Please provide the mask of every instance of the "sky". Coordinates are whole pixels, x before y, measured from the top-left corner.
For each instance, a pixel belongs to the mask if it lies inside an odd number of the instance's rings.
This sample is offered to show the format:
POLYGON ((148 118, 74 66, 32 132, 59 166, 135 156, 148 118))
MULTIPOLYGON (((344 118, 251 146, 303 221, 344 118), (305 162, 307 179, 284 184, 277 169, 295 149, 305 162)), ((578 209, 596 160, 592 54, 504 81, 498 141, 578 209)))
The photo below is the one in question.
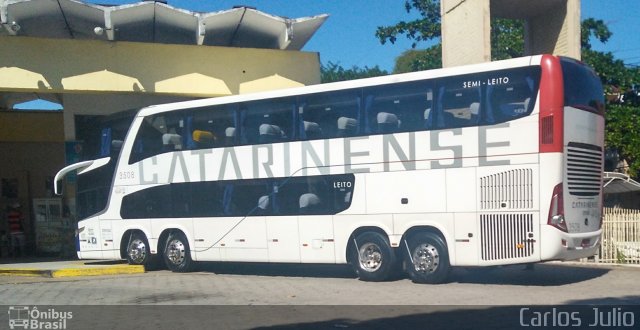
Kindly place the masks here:
MULTIPOLYGON (((393 70, 395 58, 411 48, 412 41, 400 36, 395 44, 388 43, 383 46, 375 36, 376 27, 393 25, 403 20, 409 21, 419 17, 415 11, 406 13, 403 0, 254 0, 168 0, 168 4, 174 7, 195 11, 208 12, 227 10, 236 5, 244 5, 254 7, 258 10, 272 15, 297 18, 328 14, 328 18, 302 50, 319 53, 322 64, 334 63, 346 68, 357 67, 378 67, 389 72, 393 70)), ((616 58, 623 60, 626 64, 640 66, 640 0, 581 0, 581 19, 590 17, 603 20, 614 34, 606 44, 594 41, 594 50, 612 52, 616 58)), ((86 2, 104 4, 125 4, 139 2, 124 0, 85 0, 86 2)), ((417 48, 427 48, 430 44, 418 44, 417 48)))

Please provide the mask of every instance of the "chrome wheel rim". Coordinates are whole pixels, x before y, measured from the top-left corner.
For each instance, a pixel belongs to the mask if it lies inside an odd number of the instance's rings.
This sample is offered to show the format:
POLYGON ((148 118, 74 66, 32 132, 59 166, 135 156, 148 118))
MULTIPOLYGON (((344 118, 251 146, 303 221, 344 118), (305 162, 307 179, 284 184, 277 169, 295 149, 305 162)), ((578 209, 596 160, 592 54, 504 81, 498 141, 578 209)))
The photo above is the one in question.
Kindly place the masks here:
POLYGON ((439 253, 437 249, 432 245, 424 243, 414 249, 412 256, 413 264, 416 272, 425 273, 432 273, 436 271, 438 267, 439 263, 439 253))
POLYGON ((143 263, 147 255, 147 248, 145 243, 143 240, 136 238, 130 244, 128 253, 130 260, 134 263, 138 264, 143 263))
POLYGON ((371 243, 366 243, 360 247, 359 252, 359 262, 361 269, 362 269, 368 272, 374 272, 378 270, 382 264, 382 253, 378 245, 371 243))
POLYGON ((186 255, 184 243, 176 239, 169 242, 166 255, 169 261, 174 264, 177 265, 181 264, 184 260, 186 255))

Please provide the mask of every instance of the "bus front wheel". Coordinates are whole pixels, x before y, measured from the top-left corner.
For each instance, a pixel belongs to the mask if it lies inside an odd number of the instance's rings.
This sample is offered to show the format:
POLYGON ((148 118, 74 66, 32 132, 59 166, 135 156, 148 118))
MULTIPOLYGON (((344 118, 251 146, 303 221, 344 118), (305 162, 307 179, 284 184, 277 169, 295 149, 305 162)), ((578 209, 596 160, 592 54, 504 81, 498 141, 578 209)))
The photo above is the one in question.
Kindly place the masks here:
POLYGON ((413 282, 433 284, 443 283, 448 275, 450 270, 448 252, 445 244, 440 236, 429 232, 414 235, 405 241, 408 252, 405 259, 406 271, 413 282))
POLYGON ((383 281, 387 279, 392 272, 393 268, 396 263, 395 253, 390 246, 388 241, 382 234, 375 232, 366 232, 357 236, 353 242, 350 259, 352 265, 360 280, 367 281, 383 281))
POLYGON ((145 235, 139 232, 131 232, 128 238, 128 244, 126 248, 126 256, 127 262, 131 265, 143 265, 148 270, 154 269, 158 266, 157 263, 157 256, 150 253, 148 240, 145 235))
POLYGON ((173 272, 188 272, 193 269, 194 263, 190 255, 190 250, 188 241, 182 232, 173 232, 168 237, 163 254, 166 266, 173 272))

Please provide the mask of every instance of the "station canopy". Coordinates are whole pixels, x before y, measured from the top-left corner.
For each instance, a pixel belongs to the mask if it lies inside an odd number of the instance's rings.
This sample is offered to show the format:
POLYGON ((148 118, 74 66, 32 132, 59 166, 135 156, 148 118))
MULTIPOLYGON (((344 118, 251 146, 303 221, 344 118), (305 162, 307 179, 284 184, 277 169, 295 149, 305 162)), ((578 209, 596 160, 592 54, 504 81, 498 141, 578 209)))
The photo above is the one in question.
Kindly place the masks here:
POLYGON ((63 38, 120 41, 252 48, 291 50, 300 50, 308 41, 327 18, 326 14, 310 17, 292 19, 268 14, 249 7, 235 7, 231 9, 215 12, 197 12, 173 7, 162 1, 148 1, 114 6, 93 4, 74 0, 0 0, 1 35, 9 35, 48 38, 63 38))
MULTIPOLYGON (((99 5, 76 0, 0 0, 0 37, 28 37, 60 39, 96 40, 189 45, 253 48, 300 51, 329 16, 325 14, 295 19, 271 15, 250 7, 237 6, 231 9, 213 12, 199 12, 173 7, 165 1, 148 1, 119 5, 99 5)), ((41 99, 62 104, 62 95, 52 93, 18 92, 0 91, 0 109, 10 109, 16 104, 37 99, 41 99)))

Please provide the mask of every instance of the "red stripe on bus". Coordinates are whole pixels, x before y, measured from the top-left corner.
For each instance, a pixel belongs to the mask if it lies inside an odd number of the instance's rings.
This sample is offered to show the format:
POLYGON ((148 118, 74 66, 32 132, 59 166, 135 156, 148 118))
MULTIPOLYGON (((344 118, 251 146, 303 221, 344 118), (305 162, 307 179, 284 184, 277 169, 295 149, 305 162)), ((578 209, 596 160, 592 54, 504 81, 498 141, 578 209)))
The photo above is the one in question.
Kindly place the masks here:
POLYGON ((559 57, 549 55, 543 55, 541 62, 542 73, 541 77, 540 88, 539 139, 539 149, 541 153, 554 152, 562 152, 563 148, 563 119, 564 97, 563 75, 559 57))

